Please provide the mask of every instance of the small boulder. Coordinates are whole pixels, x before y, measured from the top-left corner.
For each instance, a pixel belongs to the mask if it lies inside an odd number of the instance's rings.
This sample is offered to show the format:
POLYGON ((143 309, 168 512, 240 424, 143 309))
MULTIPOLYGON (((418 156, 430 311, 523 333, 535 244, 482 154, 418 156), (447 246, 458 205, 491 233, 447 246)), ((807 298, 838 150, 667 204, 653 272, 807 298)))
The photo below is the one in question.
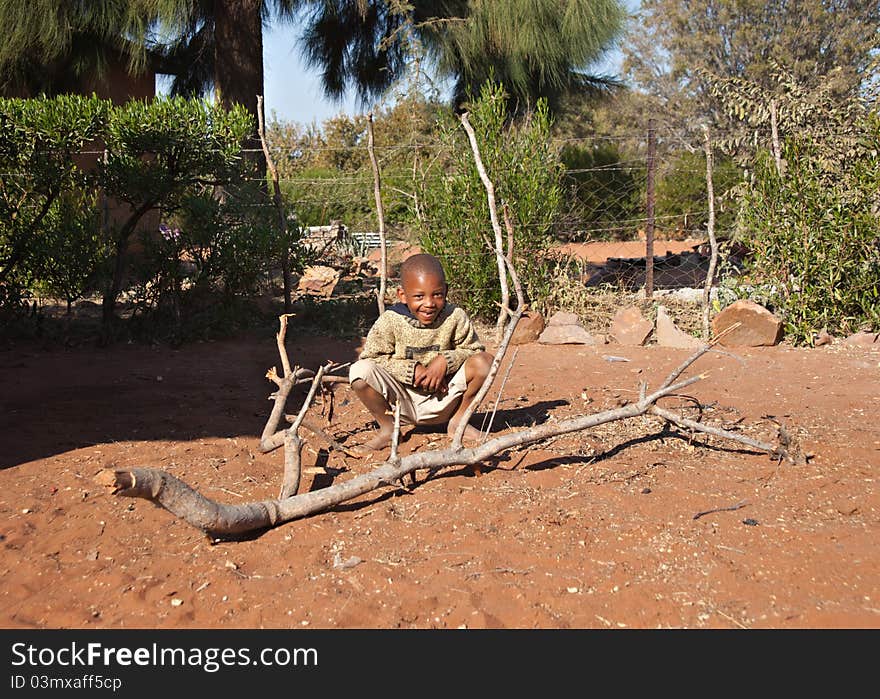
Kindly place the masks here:
POLYGON ((644 317, 639 308, 634 305, 618 310, 613 319, 609 333, 618 344, 639 346, 645 343, 653 331, 654 327, 653 323, 644 317))
POLYGON ((817 335, 814 339, 814 346, 817 347, 833 344, 835 338, 826 331, 828 330, 822 329, 817 335))
POLYGON ((539 313, 535 311, 526 311, 519 320, 511 338, 510 344, 515 345, 520 345, 534 342, 538 339, 545 328, 545 324, 543 316, 539 313))
POLYGON ((540 335, 537 342, 544 344, 571 344, 594 345, 604 344, 604 338, 594 336, 581 326, 570 324, 568 325, 548 325, 540 335))
POLYGON ((841 341, 846 345, 866 347, 880 348, 880 333, 864 332, 860 332, 850 335, 841 341))
POLYGON ((740 324, 724 336, 718 343, 727 346, 775 346, 781 341, 783 334, 783 325, 780 319, 764 307, 750 300, 740 299, 729 305, 716 315, 712 322, 713 334, 717 336, 735 324, 740 324))
POLYGON ((340 278, 340 271, 330 267, 317 265, 306 267, 298 283, 298 291, 302 293, 324 297, 330 297, 332 294, 340 278))
POLYGON ((581 322, 577 314, 570 312, 558 311, 550 318, 547 324, 549 326, 559 325, 560 326, 572 325, 581 326, 581 322))
POLYGON ((677 327, 664 306, 660 305, 657 310, 656 327, 655 326, 657 344, 661 346, 681 348, 696 348, 703 344, 701 340, 683 331, 677 327))

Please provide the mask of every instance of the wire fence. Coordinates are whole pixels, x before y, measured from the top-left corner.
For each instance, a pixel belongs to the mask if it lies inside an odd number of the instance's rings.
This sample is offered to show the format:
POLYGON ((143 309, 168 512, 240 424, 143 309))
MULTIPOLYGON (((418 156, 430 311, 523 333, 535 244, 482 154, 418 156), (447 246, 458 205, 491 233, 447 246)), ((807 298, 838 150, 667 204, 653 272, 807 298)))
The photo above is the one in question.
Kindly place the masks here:
MULTIPOLYGON (((558 170, 565 206, 554 219, 516 221, 516 228, 541 233, 554 242, 550 252, 566 259, 568 275, 585 288, 615 289, 621 294, 641 293, 649 300, 658 289, 703 288, 710 264, 707 224, 710 208, 706 193, 706 160, 700 143, 676 152, 665 149, 647 151, 656 138, 653 126, 622 136, 601 135, 555 139, 549 146, 559 152, 571 147, 558 170), (642 150, 634 153, 621 147, 635 142, 642 150)), ((306 235, 309 229, 336 224, 347 233, 348 246, 364 256, 377 257, 378 240, 373 176, 365 143, 357 141, 347 145, 280 141, 269 131, 269 154, 275 162, 287 217, 306 235)), ((441 168, 429 169, 448 154, 449 143, 421 138, 404 143, 374 145, 382 178, 382 193, 389 246, 409 250, 419 243, 420 228, 451 225, 430 211, 417 206, 427 177, 443 178, 441 168)), ((723 217, 714 230, 720 240, 732 239, 733 223, 723 217)), ((463 249, 449 253, 463 259, 484 260, 487 250, 463 249)), ((275 206, 268 196, 265 201, 245 200, 239 206, 268 211, 275 206)), ((548 249, 518 248, 519 259, 531 260, 548 253, 548 249)), ((104 150, 89 149, 76 154, 97 161, 107 156, 104 150)), ((25 174, 0 172, 0 177, 8 183, 25 174)), ((261 149, 246 149, 244 155, 262 153, 261 149)), ((486 219, 487 238, 491 238, 490 221, 486 219)), ((264 183, 264 178, 252 177, 248 181, 264 183)), ((167 217, 160 211, 157 218, 163 223, 167 217)), ((386 271, 393 277, 394 267, 386 271)))

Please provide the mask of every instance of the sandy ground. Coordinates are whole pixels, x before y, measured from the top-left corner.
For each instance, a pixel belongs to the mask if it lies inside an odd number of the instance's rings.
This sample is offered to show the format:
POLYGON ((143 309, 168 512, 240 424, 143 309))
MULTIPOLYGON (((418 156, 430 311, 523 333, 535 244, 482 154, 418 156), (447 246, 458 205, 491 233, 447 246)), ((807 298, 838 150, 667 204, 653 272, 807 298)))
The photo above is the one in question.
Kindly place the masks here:
MULTIPOLYGON (((663 404, 710 423, 772 442, 781 424, 810 456, 807 464, 791 465, 729 441, 684 434, 652 418, 634 418, 507 452, 477 473, 471 468, 450 467, 408 491, 385 487, 321 513, 234 541, 216 541, 148 501, 115 496, 96 484, 95 475, 107 468, 151 467, 166 470, 219 502, 239 504, 278 496, 283 454, 260 454, 257 444, 271 406, 265 370, 280 363, 273 332, 269 331, 226 341, 193 344, 177 349, 131 345, 44 350, 22 345, 0 351, 0 540, 0 627, 16 629, 175 628, 880 628, 880 426, 880 351, 834 345, 817 348, 732 348, 702 357, 690 373, 708 371, 708 377, 663 404)), ((637 395, 640 380, 656 387, 688 352, 657 347, 529 345, 518 348, 491 427, 492 436, 619 405, 637 395)), ((345 457, 306 432, 302 494, 371 470, 370 460, 345 457)), ((345 384, 335 388, 331 422, 327 395, 309 413, 346 445, 358 445, 370 436, 368 416, 345 384)), ((287 344, 293 362, 306 367, 355 358, 356 343, 299 334, 293 326, 287 344)), ((402 454, 444 445, 444 435, 420 430, 404 434, 402 454)), ((498 398, 494 389, 473 422, 479 426, 498 398)), ((304 391, 291 398, 287 412, 296 412, 304 391)))

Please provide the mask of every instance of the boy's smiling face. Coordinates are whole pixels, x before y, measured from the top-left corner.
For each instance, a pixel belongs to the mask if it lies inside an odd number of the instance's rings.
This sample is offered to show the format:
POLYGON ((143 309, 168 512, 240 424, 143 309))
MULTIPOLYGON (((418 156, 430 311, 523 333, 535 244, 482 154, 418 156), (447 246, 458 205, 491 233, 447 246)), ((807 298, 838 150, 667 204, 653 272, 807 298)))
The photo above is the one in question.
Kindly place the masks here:
POLYGON ((398 300, 406 305, 415 318, 423 325, 431 325, 446 305, 447 285, 444 278, 434 273, 417 271, 405 275, 402 279, 397 291, 398 300))

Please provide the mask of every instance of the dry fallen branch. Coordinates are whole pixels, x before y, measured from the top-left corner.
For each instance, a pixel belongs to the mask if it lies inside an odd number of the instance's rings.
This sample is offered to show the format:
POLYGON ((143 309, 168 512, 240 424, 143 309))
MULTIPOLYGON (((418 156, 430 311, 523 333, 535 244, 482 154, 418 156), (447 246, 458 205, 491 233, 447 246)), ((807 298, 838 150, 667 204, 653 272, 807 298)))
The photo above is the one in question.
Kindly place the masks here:
MULTIPOLYGON (((113 490, 114 494, 151 500, 195 527, 215 537, 229 536, 271 527, 317 513, 385 486, 394 485, 406 475, 421 469, 435 471, 452 466, 478 465, 508 450, 564 434, 590 429, 609 422, 654 414, 695 430, 693 422, 672 412, 657 407, 656 402, 703 379, 701 374, 666 386, 646 395, 638 401, 618 408, 542 425, 498 436, 473 448, 456 448, 414 453, 401 458, 389 459, 370 472, 322 489, 284 498, 234 505, 218 503, 203 496, 187 484, 164 471, 153 469, 111 470, 99 474, 99 482, 113 490)), ((779 458, 788 457, 782 448, 719 430, 711 433, 741 442, 779 458)))

